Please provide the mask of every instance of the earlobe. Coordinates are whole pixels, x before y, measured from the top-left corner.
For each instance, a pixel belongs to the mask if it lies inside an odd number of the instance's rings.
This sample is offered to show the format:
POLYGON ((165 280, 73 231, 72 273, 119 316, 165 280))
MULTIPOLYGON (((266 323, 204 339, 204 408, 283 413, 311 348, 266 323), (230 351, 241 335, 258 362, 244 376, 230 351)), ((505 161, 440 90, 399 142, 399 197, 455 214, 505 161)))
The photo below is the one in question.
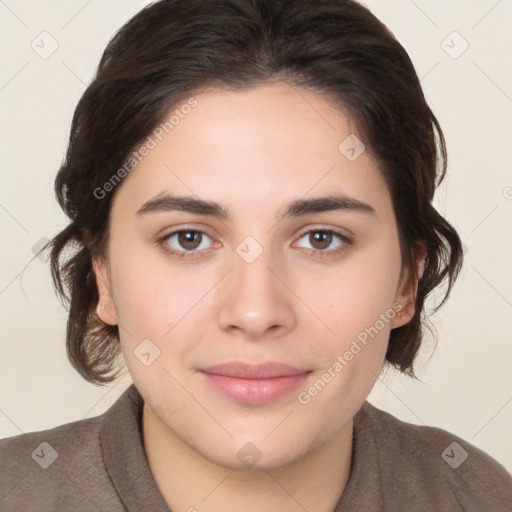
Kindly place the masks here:
POLYGON ((404 305, 401 300, 396 300, 395 303, 397 305, 396 310, 395 308, 396 313, 395 317, 391 320, 390 324, 392 329, 400 327, 406 324, 411 320, 414 315, 414 308, 411 310, 410 306, 404 305))
POLYGON ((103 259, 95 258, 93 261, 93 267, 95 275, 99 298, 97 307, 96 308, 96 315, 105 323, 111 325, 116 325, 118 322, 117 314, 112 295, 110 281, 107 269, 107 264, 103 259))
POLYGON ((417 276, 416 280, 410 271, 408 271, 406 277, 402 282, 395 298, 395 301, 400 305, 400 309, 395 317, 391 322, 391 329, 400 327, 408 323, 414 316, 416 312, 416 308, 415 306, 419 280, 420 280, 423 274, 426 260, 426 248, 423 242, 418 242, 417 246, 416 269, 417 276))

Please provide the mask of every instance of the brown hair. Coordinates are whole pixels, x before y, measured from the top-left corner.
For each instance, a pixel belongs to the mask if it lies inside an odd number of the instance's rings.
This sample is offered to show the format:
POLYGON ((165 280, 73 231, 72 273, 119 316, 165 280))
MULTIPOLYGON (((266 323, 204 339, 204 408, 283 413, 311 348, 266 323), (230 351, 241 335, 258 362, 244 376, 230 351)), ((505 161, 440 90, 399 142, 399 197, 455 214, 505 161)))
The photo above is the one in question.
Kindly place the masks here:
POLYGON ((386 357, 387 364, 414 378, 413 363, 421 343, 427 320, 424 310, 425 298, 445 279, 449 282, 443 299, 434 312, 445 303, 462 265, 462 244, 454 228, 437 212, 432 203, 435 190, 444 177, 447 163, 445 140, 437 120, 427 104, 411 60, 396 38, 369 10, 352 0, 160 0, 141 10, 116 33, 103 54, 95 77, 84 93, 75 110, 66 157, 55 179, 55 190, 59 204, 72 222, 51 240, 51 270, 56 292, 69 308, 67 331, 67 354, 73 366, 86 380, 101 385, 118 377, 120 349, 118 326, 105 325, 96 315, 98 295, 91 257, 104 255, 109 231, 109 209, 117 187, 106 193, 104 184, 116 174, 133 152, 164 119, 170 108, 189 96, 213 87, 243 90, 275 79, 325 95, 341 108, 349 112, 368 151, 376 160, 390 190, 399 231, 403 270, 409 269, 418 285, 415 316, 407 324, 391 331, 386 357), (423 275, 416 273, 415 254, 417 241, 423 241, 427 254, 423 275), (101 198, 94 191, 103 190, 101 198))

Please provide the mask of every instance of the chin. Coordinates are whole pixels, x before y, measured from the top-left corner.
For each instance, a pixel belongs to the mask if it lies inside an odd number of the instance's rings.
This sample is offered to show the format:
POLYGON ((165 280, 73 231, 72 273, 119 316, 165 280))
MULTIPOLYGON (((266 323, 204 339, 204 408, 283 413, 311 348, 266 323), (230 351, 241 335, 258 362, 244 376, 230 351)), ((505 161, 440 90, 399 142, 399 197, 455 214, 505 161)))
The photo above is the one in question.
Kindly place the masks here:
POLYGON ((307 456, 310 450, 314 450, 313 446, 306 444, 303 435, 296 439, 292 437, 284 438, 277 436, 271 441, 263 437, 254 436, 252 441, 248 440, 230 439, 229 443, 216 443, 216 450, 212 451, 209 446, 191 446, 195 451, 214 464, 231 470, 255 472, 273 470, 295 463, 307 456))
POLYGON ((227 469, 252 473, 274 470, 287 466, 300 460, 303 457, 296 454, 277 454, 273 453, 271 457, 266 456, 261 452, 261 458, 257 460, 258 455, 255 455, 254 460, 240 460, 238 456, 234 457, 210 457, 202 455, 216 465, 227 469))

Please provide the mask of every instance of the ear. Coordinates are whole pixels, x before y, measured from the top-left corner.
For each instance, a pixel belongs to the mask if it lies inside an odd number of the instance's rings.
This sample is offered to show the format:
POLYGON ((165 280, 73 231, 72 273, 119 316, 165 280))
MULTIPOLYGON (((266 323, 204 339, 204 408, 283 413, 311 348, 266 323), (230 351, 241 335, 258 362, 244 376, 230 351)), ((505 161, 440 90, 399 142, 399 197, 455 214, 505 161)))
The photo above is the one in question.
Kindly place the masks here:
POLYGON ((416 280, 409 269, 405 272, 396 294, 395 298, 395 302, 401 306, 401 309, 396 308, 397 314, 390 322, 392 329, 405 325, 415 316, 415 305, 419 279, 422 277, 427 255, 426 246, 422 241, 417 243, 415 262, 417 275, 416 280))
POLYGON ((109 274, 106 262, 102 259, 98 258, 93 258, 93 267, 96 279, 99 297, 98 304, 96 308, 96 315, 105 323, 111 325, 115 325, 118 323, 118 319, 112 294, 109 274))

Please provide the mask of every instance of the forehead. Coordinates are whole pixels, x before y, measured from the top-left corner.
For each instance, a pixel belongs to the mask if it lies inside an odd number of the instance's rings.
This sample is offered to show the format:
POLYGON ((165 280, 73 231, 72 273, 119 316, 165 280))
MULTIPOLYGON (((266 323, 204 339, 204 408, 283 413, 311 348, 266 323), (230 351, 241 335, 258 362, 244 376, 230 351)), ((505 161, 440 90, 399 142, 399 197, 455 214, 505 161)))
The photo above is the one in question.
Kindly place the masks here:
POLYGON ((227 204, 239 202, 245 204, 257 202, 261 207, 280 208, 287 199, 301 197, 307 194, 318 195, 337 192, 367 201, 387 193, 385 183, 376 164, 358 137, 353 120, 324 96, 298 87, 282 83, 273 83, 242 91, 214 89, 203 92, 175 105, 168 113, 166 121, 152 132, 145 144, 152 147, 132 170, 116 195, 115 202, 132 204, 132 209, 138 208, 151 197, 168 192, 187 194, 227 204))

